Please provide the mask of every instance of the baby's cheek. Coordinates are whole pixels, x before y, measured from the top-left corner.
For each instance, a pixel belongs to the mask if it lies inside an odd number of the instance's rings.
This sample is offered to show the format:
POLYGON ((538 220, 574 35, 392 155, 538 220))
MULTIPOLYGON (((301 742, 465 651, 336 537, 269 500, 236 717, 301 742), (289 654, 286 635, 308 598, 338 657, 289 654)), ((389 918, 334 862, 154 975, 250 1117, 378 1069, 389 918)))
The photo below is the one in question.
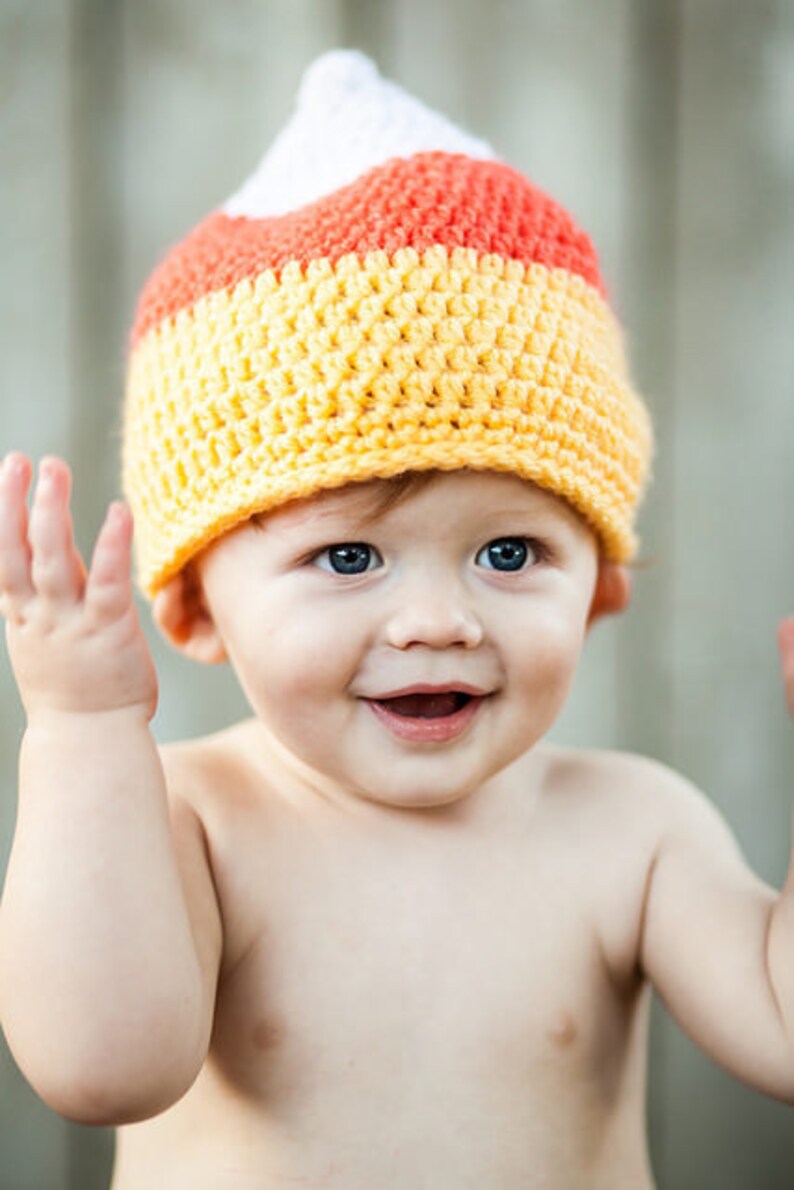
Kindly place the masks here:
POLYGON ((263 668, 268 674, 275 698, 281 703, 293 704, 297 707, 317 702, 327 702, 330 697, 344 690, 349 679, 348 674, 350 663, 346 655, 343 636, 330 634, 324 626, 306 617, 298 617, 288 627, 285 623, 271 638, 271 647, 263 668))
POLYGON ((550 613, 533 625, 529 638, 531 645, 526 651, 525 670, 525 680, 532 686, 535 704, 549 722, 553 721, 564 705, 571 687, 581 652, 583 637, 581 630, 566 615, 550 613))

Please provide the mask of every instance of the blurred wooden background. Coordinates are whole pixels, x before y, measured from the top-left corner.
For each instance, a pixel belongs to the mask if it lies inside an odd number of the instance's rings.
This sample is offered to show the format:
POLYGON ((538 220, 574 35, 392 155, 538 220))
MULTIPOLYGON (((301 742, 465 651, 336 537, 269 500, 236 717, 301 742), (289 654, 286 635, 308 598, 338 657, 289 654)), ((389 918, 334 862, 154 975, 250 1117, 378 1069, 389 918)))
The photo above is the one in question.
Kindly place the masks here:
MULTIPOLYGON (((118 420, 126 335, 138 289, 161 252, 236 188, 288 116, 301 70, 316 53, 333 46, 355 45, 375 55, 383 70, 475 132, 567 205, 593 235, 630 341, 635 371, 655 416, 658 438, 657 478, 641 519, 645 547, 632 610, 593 636, 572 701, 554 735, 563 742, 624 748, 651 754, 687 773, 718 803, 759 875, 779 886, 787 870, 794 779, 794 728, 784 715, 774 643, 775 620, 794 609, 794 395, 792 377, 794 246, 794 2, 782 0, 319 0, 0 0, 0 451, 62 452, 77 471, 75 506, 80 544, 88 552, 108 499, 117 492, 118 420)), ((725 1076, 694 1049, 657 1005, 652 1039, 649 1117, 652 1157, 660 1187, 675 1190, 789 1190, 794 1183, 794 1115, 725 1076)), ((36 1101, 4 1049, 0 1051, 0 1187, 4 1190, 100 1190, 108 1185, 111 1135, 68 1125, 36 1101)), ((155 730, 162 740, 201 733, 246 712, 228 673, 195 670, 167 653, 152 634, 163 688, 155 730)), ((6 661, 0 661, 0 872, 7 856, 14 818, 16 756, 23 720, 6 661)))

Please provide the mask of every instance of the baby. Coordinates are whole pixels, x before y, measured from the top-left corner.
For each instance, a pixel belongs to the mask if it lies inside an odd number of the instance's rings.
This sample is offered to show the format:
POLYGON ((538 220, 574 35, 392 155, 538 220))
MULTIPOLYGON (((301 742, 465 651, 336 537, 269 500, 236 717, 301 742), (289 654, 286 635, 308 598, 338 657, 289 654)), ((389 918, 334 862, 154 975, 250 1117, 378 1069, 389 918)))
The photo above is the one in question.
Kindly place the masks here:
MULTIPOLYGON (((779 895, 750 873, 725 825, 703 796, 667 768, 638 756, 564 749, 543 742, 565 703, 590 626, 628 605, 635 516, 652 449, 648 417, 631 384, 590 241, 560 207, 489 150, 382 79, 361 55, 335 52, 308 71, 296 113, 249 183, 169 255, 145 288, 135 325, 124 424, 125 502, 111 505, 87 572, 71 540, 67 465, 45 458, 27 514, 30 462, 14 452, 0 472, 0 589, 11 661, 26 712, 17 825, 0 914, 0 1015, 12 1052, 35 1090, 60 1114, 81 1122, 119 1125, 113 1190, 529 1190, 651 1188, 644 1128, 645 1052, 651 984, 689 1034, 724 1067, 764 1092, 794 1103, 794 880, 779 895), (157 748, 150 732, 158 686, 130 589, 133 515, 140 580, 166 638, 197 662, 230 661, 254 712, 249 720, 205 739, 157 748)), ((779 631, 787 696, 794 709, 794 619, 779 631)))

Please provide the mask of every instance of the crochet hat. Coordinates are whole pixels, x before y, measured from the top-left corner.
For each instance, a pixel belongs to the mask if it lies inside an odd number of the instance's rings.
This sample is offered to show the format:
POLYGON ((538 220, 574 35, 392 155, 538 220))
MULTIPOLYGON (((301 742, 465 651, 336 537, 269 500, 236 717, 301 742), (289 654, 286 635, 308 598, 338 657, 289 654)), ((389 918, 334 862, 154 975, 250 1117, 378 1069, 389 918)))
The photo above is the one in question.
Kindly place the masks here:
POLYGON ((514 473, 565 498, 592 526, 608 559, 628 560, 636 549, 632 523, 650 459, 651 433, 648 415, 629 382, 619 327, 608 306, 594 248, 566 211, 490 149, 379 76, 374 65, 358 52, 334 51, 318 59, 304 76, 295 113, 246 185, 169 253, 143 289, 133 330, 123 432, 123 484, 136 521, 139 582, 150 596, 214 538, 254 514, 338 485, 415 470, 472 468, 514 473))

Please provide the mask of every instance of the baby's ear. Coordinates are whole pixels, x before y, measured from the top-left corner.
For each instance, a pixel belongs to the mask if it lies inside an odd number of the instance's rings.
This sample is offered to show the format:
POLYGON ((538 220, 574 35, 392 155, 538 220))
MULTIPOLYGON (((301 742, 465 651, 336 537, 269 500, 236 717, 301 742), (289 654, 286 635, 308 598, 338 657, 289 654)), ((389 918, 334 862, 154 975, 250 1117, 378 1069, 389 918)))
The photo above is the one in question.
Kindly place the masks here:
POLYGON ((598 572, 586 626, 590 628, 596 621, 604 616, 618 613, 624 610, 630 602, 632 586, 630 573, 625 566, 600 559, 598 567, 598 572))
POLYGON ((153 617, 158 627, 170 644, 191 659, 207 664, 216 664, 225 660, 227 655, 225 648, 203 596, 201 585, 193 567, 188 566, 165 584, 155 595, 153 605, 153 617))

